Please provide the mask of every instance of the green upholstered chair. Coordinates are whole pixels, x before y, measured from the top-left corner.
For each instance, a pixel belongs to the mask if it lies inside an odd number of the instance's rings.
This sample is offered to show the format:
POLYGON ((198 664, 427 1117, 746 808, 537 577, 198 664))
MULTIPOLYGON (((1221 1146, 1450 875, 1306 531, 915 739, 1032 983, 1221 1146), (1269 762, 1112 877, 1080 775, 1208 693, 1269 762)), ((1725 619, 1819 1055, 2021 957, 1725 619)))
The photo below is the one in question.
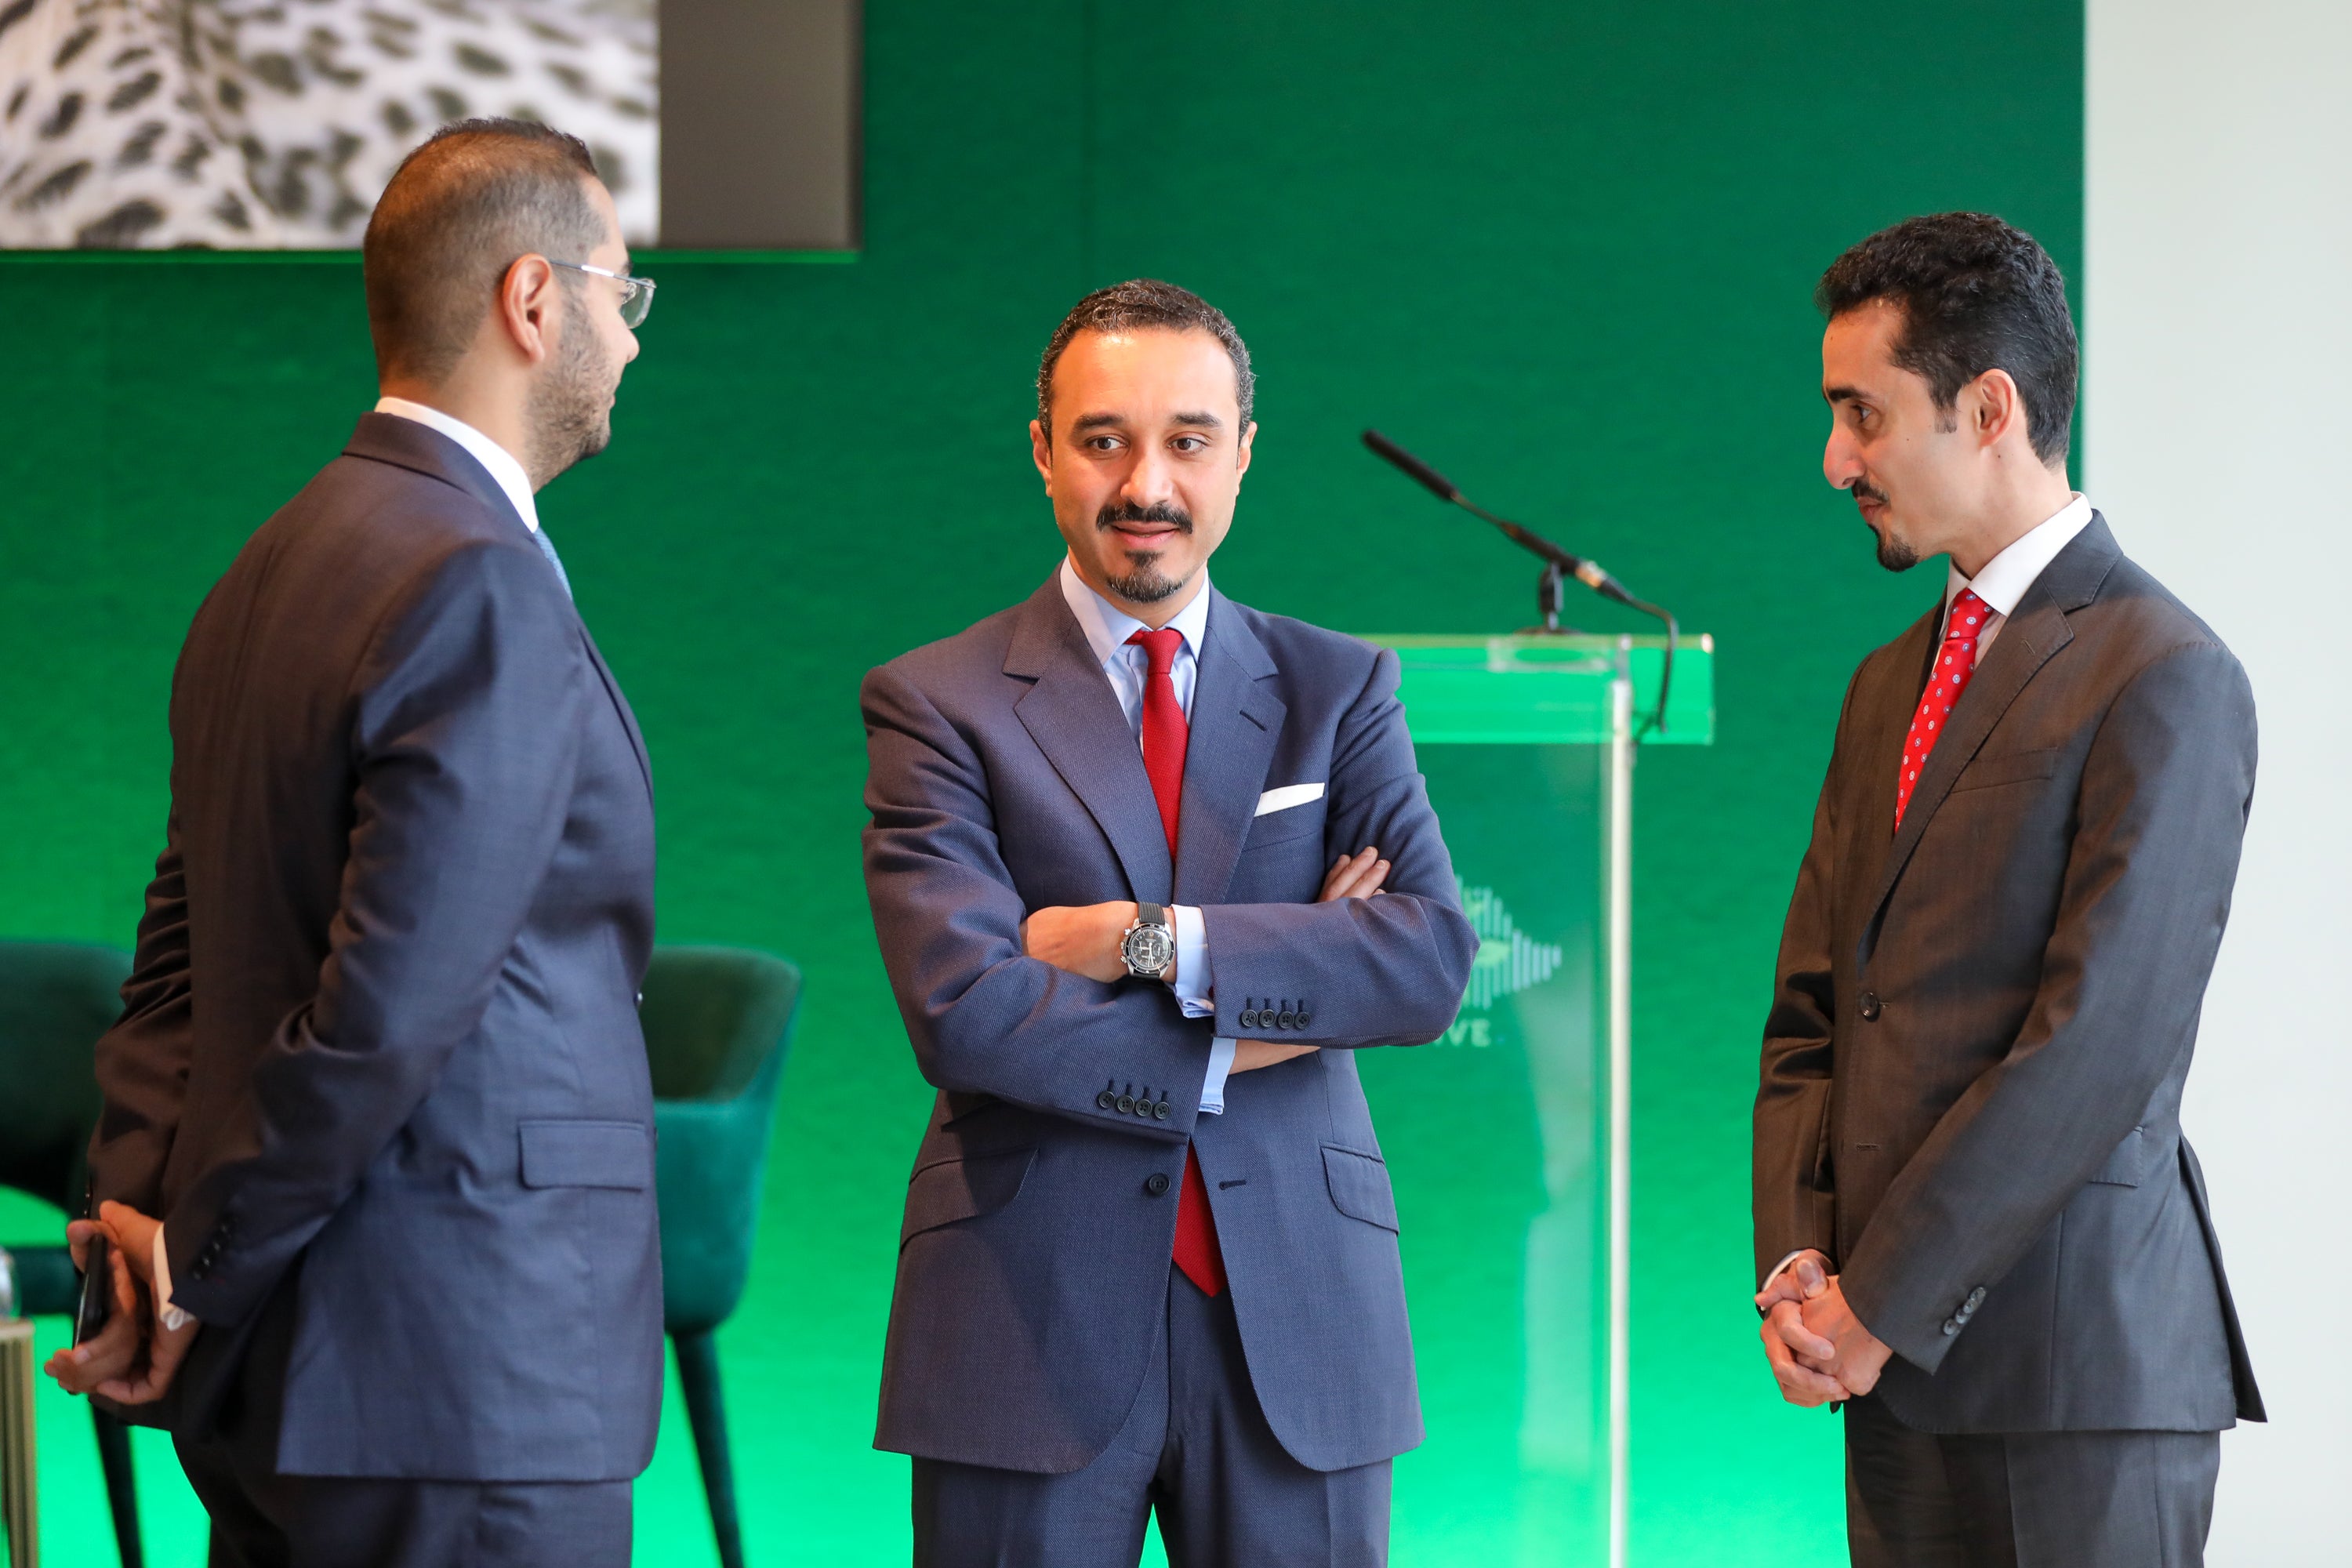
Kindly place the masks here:
MULTIPOLYGON (((79 1214, 85 1196, 87 1151, 100 1106, 91 1048, 121 1012, 120 990, 130 971, 131 955, 119 949, 93 944, 0 941, 0 1184, 36 1195, 71 1215, 79 1214)), ((141 1568, 142 1558, 127 1426, 91 1406, 120 1556, 125 1568, 141 1568)), ((58 1246, 12 1248, 21 1313, 70 1315, 78 1308, 79 1279, 60 1237, 58 1246)))
POLYGON ((796 966, 764 953, 727 947, 656 947, 646 978, 641 1010, 656 1101, 657 1179, 667 1330, 673 1342, 723 1568, 741 1568, 743 1561, 714 1332, 735 1310, 745 1286, 753 1247, 770 1130, 802 984, 796 966))

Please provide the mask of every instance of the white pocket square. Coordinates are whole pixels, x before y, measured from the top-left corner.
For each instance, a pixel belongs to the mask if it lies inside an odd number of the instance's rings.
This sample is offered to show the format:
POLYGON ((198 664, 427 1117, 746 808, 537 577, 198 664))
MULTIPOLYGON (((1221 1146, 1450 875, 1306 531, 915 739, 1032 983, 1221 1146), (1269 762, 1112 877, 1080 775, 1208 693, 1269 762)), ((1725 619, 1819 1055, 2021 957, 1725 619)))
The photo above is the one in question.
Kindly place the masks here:
POLYGON ((1323 798, 1326 789, 1325 782, 1317 782, 1282 786, 1264 792, 1259 797, 1254 816, 1259 816, 1323 798))

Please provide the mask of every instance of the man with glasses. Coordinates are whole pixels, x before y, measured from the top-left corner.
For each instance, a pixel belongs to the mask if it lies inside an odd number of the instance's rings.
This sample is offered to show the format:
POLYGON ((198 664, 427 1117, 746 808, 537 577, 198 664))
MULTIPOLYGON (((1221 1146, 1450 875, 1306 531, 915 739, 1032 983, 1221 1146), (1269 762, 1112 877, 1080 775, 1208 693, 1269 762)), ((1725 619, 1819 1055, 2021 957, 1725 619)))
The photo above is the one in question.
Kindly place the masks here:
POLYGON ((652 1453, 662 1379, 661 1288, 653 1176, 653 1101, 635 1002, 652 942, 654 818, 642 738, 575 610, 562 565, 538 522, 533 492, 609 440, 609 414, 653 285, 629 277, 613 203, 580 142, 532 123, 476 120, 445 129, 402 164, 372 217, 363 249, 367 301, 383 396, 338 458, 255 534, 196 614, 173 686, 173 805, 121 1020, 97 1047, 105 1111, 89 1156, 96 1215, 71 1227, 77 1252, 110 1241, 119 1313, 104 1331, 51 1362, 58 1380, 168 1428, 214 1526, 214 1564, 625 1564, 630 1557, 630 1483, 652 1453))

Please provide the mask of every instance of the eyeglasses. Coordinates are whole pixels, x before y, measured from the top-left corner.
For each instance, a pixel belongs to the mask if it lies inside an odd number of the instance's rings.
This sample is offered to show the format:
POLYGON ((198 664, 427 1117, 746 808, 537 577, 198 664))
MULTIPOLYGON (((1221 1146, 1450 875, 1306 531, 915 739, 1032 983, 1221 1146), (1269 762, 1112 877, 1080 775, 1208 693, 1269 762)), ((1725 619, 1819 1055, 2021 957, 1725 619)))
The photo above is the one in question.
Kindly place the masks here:
POLYGON ((656 286, 652 279, 629 276, 591 265, 562 261, 551 261, 550 265, 614 280, 624 288, 619 314, 625 325, 633 330, 642 325, 649 314, 656 286))

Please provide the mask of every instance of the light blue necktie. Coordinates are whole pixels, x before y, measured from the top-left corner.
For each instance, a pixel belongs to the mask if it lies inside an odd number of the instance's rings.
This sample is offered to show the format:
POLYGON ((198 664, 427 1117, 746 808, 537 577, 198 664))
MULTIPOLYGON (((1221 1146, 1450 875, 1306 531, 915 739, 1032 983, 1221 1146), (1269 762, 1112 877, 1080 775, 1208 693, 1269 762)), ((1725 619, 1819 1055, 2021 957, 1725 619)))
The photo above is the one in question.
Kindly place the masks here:
POLYGON ((551 542, 548 537, 543 528, 529 530, 532 538, 555 571, 568 598, 572 596, 567 574, 551 542))

